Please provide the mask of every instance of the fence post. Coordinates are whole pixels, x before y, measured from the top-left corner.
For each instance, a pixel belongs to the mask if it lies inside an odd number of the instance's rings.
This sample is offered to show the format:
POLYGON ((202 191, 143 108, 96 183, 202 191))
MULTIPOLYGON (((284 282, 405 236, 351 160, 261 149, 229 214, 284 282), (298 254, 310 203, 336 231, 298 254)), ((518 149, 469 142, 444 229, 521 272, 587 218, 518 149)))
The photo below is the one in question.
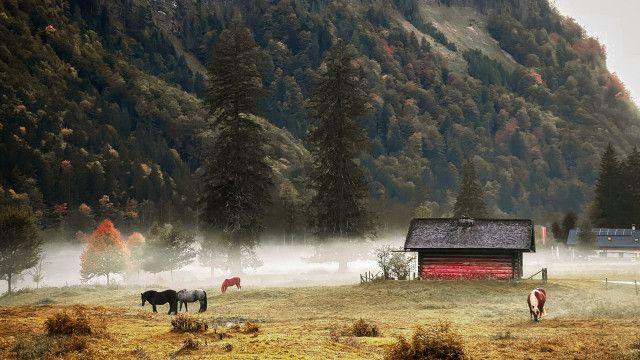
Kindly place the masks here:
POLYGON ((605 289, 608 289, 608 279, 609 278, 605 277, 605 289))
POLYGON ((638 289, 637 280, 634 280, 635 288, 635 292, 637 296, 638 294, 638 289))
POLYGON ((360 282, 361 284, 365 281, 363 281, 363 277, 362 274, 359 274, 360 278, 360 282))
POLYGON ((543 268, 542 271, 542 277, 545 284, 547 283, 548 276, 547 272, 547 268, 543 268))

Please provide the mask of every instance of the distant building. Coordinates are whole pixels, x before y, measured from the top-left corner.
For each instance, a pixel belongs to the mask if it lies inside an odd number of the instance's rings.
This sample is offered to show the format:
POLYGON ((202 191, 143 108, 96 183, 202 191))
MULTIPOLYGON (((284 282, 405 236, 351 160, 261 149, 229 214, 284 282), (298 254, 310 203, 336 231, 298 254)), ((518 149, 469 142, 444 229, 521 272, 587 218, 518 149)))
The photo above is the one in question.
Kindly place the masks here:
MULTIPOLYGON (((634 226, 631 228, 623 229, 593 228, 592 232, 596 237, 597 248, 594 250, 603 257, 607 257, 609 253, 616 254, 620 257, 624 257, 624 254, 632 254, 639 258, 640 255, 640 231, 634 226)), ((579 229, 571 229, 569 232, 566 245, 573 249, 577 244, 579 229)))
POLYGON ((534 228, 531 220, 505 219, 471 219, 432 218, 428 219, 412 219, 404 247, 405 251, 418 251, 418 268, 419 276, 424 279, 479 279, 486 278, 509 279, 521 279, 523 269, 523 252, 535 252, 534 228))

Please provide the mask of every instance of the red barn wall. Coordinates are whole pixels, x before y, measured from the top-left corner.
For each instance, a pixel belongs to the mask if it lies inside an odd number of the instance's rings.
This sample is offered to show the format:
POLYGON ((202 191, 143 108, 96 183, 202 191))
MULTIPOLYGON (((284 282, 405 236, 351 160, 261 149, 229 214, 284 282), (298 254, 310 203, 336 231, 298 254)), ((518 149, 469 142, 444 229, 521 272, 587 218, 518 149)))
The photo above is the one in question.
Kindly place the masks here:
POLYGON ((419 273, 421 278, 426 279, 483 279, 487 278, 502 279, 520 278, 521 258, 517 253, 449 253, 443 252, 439 253, 425 252, 419 252, 419 273))

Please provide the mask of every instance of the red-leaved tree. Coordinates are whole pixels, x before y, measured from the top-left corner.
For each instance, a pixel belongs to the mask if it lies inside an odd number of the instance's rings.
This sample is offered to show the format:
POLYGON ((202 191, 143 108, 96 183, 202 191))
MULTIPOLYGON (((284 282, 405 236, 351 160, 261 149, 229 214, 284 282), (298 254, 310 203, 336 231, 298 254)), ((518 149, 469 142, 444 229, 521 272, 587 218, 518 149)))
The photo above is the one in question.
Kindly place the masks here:
POLYGON ((99 225, 89 238, 86 246, 81 256, 81 275, 84 282, 96 276, 106 276, 107 280, 107 284, 109 284, 109 275, 112 273, 120 273, 126 270, 129 264, 129 251, 126 243, 122 237, 120 232, 108 218, 99 225))

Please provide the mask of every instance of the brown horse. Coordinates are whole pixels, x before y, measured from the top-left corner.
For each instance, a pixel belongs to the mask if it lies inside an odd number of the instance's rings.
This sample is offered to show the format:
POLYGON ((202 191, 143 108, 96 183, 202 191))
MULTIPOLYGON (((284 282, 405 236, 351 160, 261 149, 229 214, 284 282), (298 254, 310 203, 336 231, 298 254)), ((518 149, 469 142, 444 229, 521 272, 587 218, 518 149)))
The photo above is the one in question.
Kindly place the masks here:
POLYGON ((241 289, 240 281, 241 281, 239 277, 231 277, 233 278, 225 279, 223 282, 221 288, 222 293, 225 293, 226 291, 229 286, 237 286, 238 289, 241 289))

